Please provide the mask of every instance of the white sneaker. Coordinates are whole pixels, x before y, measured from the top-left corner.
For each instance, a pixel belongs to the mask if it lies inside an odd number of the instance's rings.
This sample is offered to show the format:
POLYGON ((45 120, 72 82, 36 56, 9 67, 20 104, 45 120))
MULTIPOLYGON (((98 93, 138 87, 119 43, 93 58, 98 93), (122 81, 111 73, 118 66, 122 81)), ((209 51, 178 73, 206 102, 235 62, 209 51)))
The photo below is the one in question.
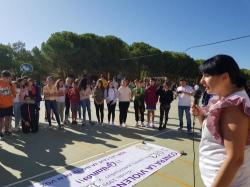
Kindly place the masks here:
POLYGON ((156 128, 156 127, 153 122, 151 126, 152 128, 156 128))
POLYGON ((145 126, 144 122, 141 122, 141 126, 144 127, 145 127, 145 126))
POLYGON ((126 127, 126 124, 124 123, 121 125, 124 127, 126 127))
POLYGON ((135 126, 138 127, 139 127, 139 123, 137 121, 135 126))
POLYGON ((147 126, 149 129, 151 126, 151 125, 148 121, 147 126))

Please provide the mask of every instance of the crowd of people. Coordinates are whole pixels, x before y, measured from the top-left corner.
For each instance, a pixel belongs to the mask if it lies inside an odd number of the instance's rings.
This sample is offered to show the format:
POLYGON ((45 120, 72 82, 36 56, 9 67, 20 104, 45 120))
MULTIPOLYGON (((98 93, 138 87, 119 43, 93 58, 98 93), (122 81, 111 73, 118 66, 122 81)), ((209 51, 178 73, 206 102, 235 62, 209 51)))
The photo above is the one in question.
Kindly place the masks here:
POLYGON ((125 79, 118 83, 115 81, 108 81, 102 76, 93 84, 85 77, 78 79, 67 77, 65 81, 61 79, 54 81, 53 77, 47 77, 46 82, 43 86, 38 82, 26 77, 23 77, 12 81, 11 74, 8 70, 1 71, 0 86, 0 131, 1 139, 3 139, 4 134, 11 135, 11 123, 14 111, 15 125, 15 129, 20 128, 20 122, 22 127, 22 132, 38 132, 40 101, 44 100, 46 112, 45 116, 48 123, 48 127, 52 127, 51 120, 54 116, 60 129, 69 124, 75 125, 80 122, 77 120, 77 114, 81 115, 82 119, 81 124, 83 125, 87 124, 86 113, 88 114, 88 122, 93 123, 91 116, 91 104, 90 99, 93 98, 96 111, 97 123, 103 126, 104 122, 104 104, 106 103, 108 111, 108 124, 115 125, 115 113, 117 103, 119 107, 119 126, 126 126, 126 122, 128 110, 131 101, 134 102, 135 123, 137 127, 142 126, 154 128, 156 106, 159 101, 160 105, 160 117, 158 129, 161 130, 166 128, 168 121, 168 114, 170 110, 173 99, 178 97, 179 130, 183 130, 183 115, 185 111, 187 126, 187 132, 192 134, 191 125, 191 116, 190 112, 199 119, 202 125, 202 133, 199 151, 200 155, 200 159, 199 163, 202 177, 205 186, 221 187, 222 186, 237 186, 248 187, 250 184, 249 171, 250 173, 250 125, 249 121, 250 113, 250 107, 249 90, 237 64, 233 58, 227 55, 217 55, 205 61, 200 67, 200 69, 203 75, 200 82, 207 90, 203 93, 202 103, 202 108, 198 104, 203 92, 197 84, 193 87, 189 86, 184 78, 180 79, 179 86, 173 86, 166 80, 159 84, 152 78, 148 81, 136 80, 129 82, 125 79), (144 124, 144 112, 147 111, 147 118, 144 124), (194 102, 191 107, 191 99, 194 95, 194 102), (71 110, 72 122, 69 121, 70 111, 71 110))
POLYGON ((167 79, 158 83, 153 77, 149 80, 139 80, 129 81, 125 79, 118 83, 114 80, 107 81, 102 74, 99 79, 93 83, 85 75, 82 79, 77 79, 72 77, 68 77, 64 80, 60 79, 55 80, 52 76, 48 76, 44 84, 27 77, 18 78, 13 81, 10 71, 5 70, 1 72, 0 86, 0 135, 2 140, 4 135, 11 135, 13 129, 17 131, 21 129, 25 133, 38 131, 40 103, 44 99, 45 109, 45 119, 48 123, 48 128, 52 127, 52 119, 56 121, 60 129, 69 124, 75 125, 79 123, 83 125, 90 123, 92 124, 97 123, 104 126, 104 105, 107 104, 108 114, 108 120, 106 124, 115 125, 116 106, 118 105, 119 109, 119 126, 126 127, 127 114, 131 101, 134 105, 135 123, 135 127, 144 127, 157 128, 161 130, 166 128, 168 120, 168 116, 173 99, 178 97, 178 108, 180 123, 180 131, 183 127, 183 113, 186 113, 188 133, 191 133, 191 119, 190 115, 191 97, 194 91, 192 87, 187 85, 187 81, 181 78, 179 87, 172 85, 167 79), (159 101, 160 105, 160 115, 159 126, 155 126, 155 116, 156 106, 159 101), (93 98, 97 120, 96 122, 92 121, 91 98, 93 98), (11 123, 13 115, 15 122, 15 128, 12 129, 11 123), (145 110, 147 113, 147 120, 144 119, 145 110), (69 121, 70 114, 72 120, 69 121), (78 120, 78 114, 81 121, 78 120))

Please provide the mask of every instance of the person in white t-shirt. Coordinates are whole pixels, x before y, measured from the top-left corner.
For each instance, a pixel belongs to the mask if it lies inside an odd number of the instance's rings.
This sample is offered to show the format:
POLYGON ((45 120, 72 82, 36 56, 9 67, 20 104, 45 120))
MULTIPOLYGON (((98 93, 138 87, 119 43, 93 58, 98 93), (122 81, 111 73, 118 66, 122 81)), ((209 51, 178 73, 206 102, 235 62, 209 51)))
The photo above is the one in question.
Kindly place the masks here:
POLYGON ((183 114, 185 110, 185 112, 187 123, 187 129, 188 133, 192 133, 191 124, 190 105, 191 107, 191 97, 194 91, 192 87, 187 85, 187 83, 185 79, 180 79, 180 86, 176 88, 178 89, 176 91, 178 98, 178 107, 179 125, 179 130, 182 130, 183 126, 183 114))

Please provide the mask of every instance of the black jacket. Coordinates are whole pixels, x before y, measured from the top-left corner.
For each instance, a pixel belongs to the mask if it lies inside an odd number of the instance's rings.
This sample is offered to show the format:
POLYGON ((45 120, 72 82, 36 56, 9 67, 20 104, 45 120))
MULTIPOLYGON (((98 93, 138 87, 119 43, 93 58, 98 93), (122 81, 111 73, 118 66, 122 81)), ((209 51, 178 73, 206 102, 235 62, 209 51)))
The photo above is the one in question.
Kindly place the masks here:
POLYGON ((173 91, 171 90, 166 91, 162 88, 164 87, 160 87, 157 91, 157 95, 161 98, 159 100, 161 104, 166 104, 170 105, 173 100, 173 91))

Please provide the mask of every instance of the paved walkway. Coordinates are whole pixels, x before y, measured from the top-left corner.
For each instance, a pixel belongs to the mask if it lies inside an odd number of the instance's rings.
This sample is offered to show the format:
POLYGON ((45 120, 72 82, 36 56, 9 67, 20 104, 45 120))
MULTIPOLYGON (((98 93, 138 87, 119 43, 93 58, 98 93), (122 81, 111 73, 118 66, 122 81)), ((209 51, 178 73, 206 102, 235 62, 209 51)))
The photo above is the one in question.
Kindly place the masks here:
MULTIPOLYGON (((184 151, 187 155, 181 157, 158 171, 137 185, 139 187, 189 187, 193 186, 193 161, 192 136, 188 135, 185 131, 181 132, 177 130, 178 128, 177 101, 174 101, 171 108, 169 118, 168 129, 163 131, 159 131, 155 129, 145 128, 135 128, 135 123, 133 109, 133 104, 130 105, 127 123, 128 128, 108 125, 103 126, 97 125, 87 125, 83 127, 80 125, 72 125, 66 126, 65 130, 57 130, 57 128, 49 129, 46 128, 47 124, 44 120, 44 107, 41 110, 41 116, 40 131, 35 134, 28 134, 16 133, 10 137, 6 137, 4 142, 0 142, 0 186, 13 186, 17 187, 28 186, 33 182, 40 181, 69 169, 76 167, 97 159, 105 155, 110 154, 135 143, 143 141, 149 142, 170 148, 179 151, 184 151)), ((196 158, 195 168, 196 172, 196 186, 203 186, 201 181, 197 162, 199 158, 196 158)), ((198 157, 197 151, 200 134, 197 127, 194 138, 196 153, 196 157, 198 157)), ((94 121, 96 120, 94 107, 92 102, 92 117, 94 121)), ((155 121, 159 121, 159 106, 157 112, 155 121)), ((118 124, 118 118, 119 114, 116 110, 116 124, 118 124)), ((107 110, 105 110, 105 117, 104 122, 107 122, 107 110)), ((43 102, 40 106, 44 106, 43 102)))

